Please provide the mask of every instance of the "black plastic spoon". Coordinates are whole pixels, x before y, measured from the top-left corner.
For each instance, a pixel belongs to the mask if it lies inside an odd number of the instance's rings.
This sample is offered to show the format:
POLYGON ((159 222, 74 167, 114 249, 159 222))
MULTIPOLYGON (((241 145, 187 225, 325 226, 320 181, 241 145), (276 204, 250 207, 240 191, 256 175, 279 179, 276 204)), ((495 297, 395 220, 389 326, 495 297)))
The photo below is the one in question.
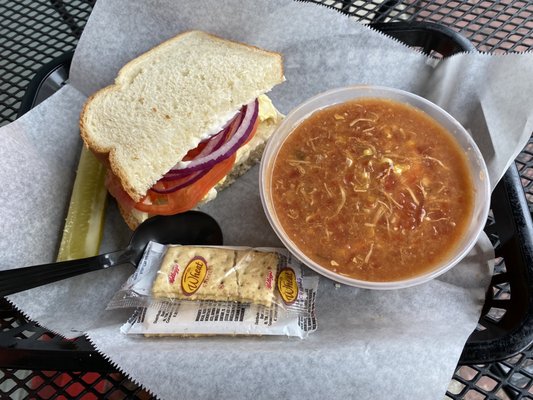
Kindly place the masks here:
POLYGON ((215 220, 207 214, 197 211, 190 211, 185 213, 171 216, 156 216, 145 221, 135 230, 126 249, 96 256, 87 258, 0 271, 0 296, 4 296, 85 273, 127 263, 131 264, 136 267, 141 259, 146 246, 151 240, 163 244, 174 244, 221 245, 223 241, 221 229, 215 220))

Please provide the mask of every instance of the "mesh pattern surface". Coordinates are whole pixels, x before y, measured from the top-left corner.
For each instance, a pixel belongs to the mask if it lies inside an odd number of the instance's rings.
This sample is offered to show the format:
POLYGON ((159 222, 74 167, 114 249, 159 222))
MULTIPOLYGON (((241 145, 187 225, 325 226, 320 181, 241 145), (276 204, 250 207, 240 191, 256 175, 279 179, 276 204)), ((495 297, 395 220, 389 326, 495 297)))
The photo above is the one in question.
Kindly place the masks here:
POLYGON ((63 53, 75 48, 77 40, 92 9, 92 2, 66 2, 55 0, 5 0, 0 2, 0 126, 14 120, 17 114, 22 97, 29 82, 39 68, 63 53))
POLYGON ((517 158, 516 163, 521 175, 522 183, 525 190, 526 196, 530 210, 533 214, 533 139, 530 139, 528 144, 517 158))
MULTIPOLYGON (((22 97, 31 78, 40 67, 66 51, 73 50, 92 8, 93 1, 27 0, 5 0, 0 3, 0 113, 0 126, 15 120, 22 97)), ((514 0, 492 1, 465 1, 449 0, 417 1, 379 0, 361 1, 310 0, 345 12, 363 23, 413 20, 439 23, 451 27, 473 42, 478 50, 495 52, 524 51, 533 49, 533 2, 514 0)), ((2 369, 0 373, 0 398, 64 399, 68 398, 91 399, 149 399, 150 395, 119 373, 68 372, 2 369)), ((458 367, 444 398, 451 399, 533 399, 533 346, 521 353, 504 361, 487 364, 458 367)), ((60 343, 62 351, 91 351, 90 345, 82 340, 69 342, 37 326, 16 313, 5 301, 0 300, 0 336, 7 331, 17 340, 29 342, 28 349, 45 350, 51 342, 60 343)), ((533 211, 533 140, 518 157, 517 163, 530 207, 533 211)), ((509 289, 504 283, 493 288, 495 298, 504 300, 510 297, 509 289)), ((487 316, 497 322, 503 315, 504 310, 492 309, 487 316)), ((497 272, 506 269, 503 260, 498 261, 497 272)), ((492 235, 493 244, 498 245, 498 238, 492 235)))
POLYGON ((0 393, 6 399, 26 398, 39 399, 70 399, 75 398, 84 400, 111 399, 137 399, 141 400, 153 398, 146 392, 119 373, 98 374, 90 372, 81 372, 63 373, 55 371, 32 371, 5 369, 0 371, 0 379, 3 389, 0 393))

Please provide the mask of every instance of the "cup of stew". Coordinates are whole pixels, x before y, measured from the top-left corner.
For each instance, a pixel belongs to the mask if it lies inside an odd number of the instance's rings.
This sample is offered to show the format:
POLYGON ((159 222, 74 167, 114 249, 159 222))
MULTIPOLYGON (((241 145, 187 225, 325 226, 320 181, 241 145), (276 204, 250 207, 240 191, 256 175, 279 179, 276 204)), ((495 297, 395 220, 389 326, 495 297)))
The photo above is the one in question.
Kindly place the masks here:
POLYGON ((490 189, 487 167, 475 142, 461 124, 440 107, 417 95, 393 88, 369 86, 351 86, 328 91, 312 98, 291 111, 267 144, 260 166, 260 194, 264 210, 273 229, 290 252, 313 270, 338 282, 358 287, 376 289, 393 289, 409 287, 432 279, 453 267, 471 250, 484 226, 489 211, 490 189))

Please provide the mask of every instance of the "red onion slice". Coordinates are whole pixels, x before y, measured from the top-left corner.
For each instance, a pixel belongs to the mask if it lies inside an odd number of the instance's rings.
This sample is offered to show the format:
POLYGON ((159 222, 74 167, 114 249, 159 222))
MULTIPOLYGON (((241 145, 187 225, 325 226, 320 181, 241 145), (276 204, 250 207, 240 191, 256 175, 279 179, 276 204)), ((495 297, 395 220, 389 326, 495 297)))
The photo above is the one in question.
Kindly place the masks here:
POLYGON ((241 108, 240 114, 242 118, 240 124, 234 133, 218 148, 209 154, 200 157, 198 156, 182 168, 172 168, 173 173, 179 171, 180 174, 189 173, 211 168, 214 165, 226 159, 236 152, 241 145, 246 142, 246 141, 252 132, 258 115, 258 102, 257 99, 241 108))
POLYGON ((208 169, 204 169, 196 172, 190 173, 186 176, 180 178, 182 179, 175 178, 170 185, 165 187, 163 184, 163 181, 169 181, 161 179, 155 185, 151 187, 151 190, 159 194, 168 194, 174 192, 195 182, 201 178, 210 171, 208 169))

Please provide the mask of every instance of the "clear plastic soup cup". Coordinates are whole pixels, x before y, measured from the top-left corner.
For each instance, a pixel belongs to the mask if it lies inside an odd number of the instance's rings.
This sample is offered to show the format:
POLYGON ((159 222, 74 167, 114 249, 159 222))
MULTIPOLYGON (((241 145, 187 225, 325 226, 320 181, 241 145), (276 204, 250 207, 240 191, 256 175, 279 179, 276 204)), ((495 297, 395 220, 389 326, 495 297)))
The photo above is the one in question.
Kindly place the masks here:
POLYGON ((373 86, 350 86, 327 91, 308 100, 291 111, 269 140, 261 160, 259 182, 261 201, 268 220, 277 235, 290 252, 313 270, 337 282, 357 287, 372 289, 396 289, 408 287, 426 282, 444 273, 461 261, 473 247, 486 222, 490 204, 490 186, 486 164, 476 144, 466 130, 450 115, 438 106, 419 96, 397 89, 373 86), (274 163, 281 146, 298 125, 316 111, 337 104, 359 98, 383 98, 408 104, 423 111, 437 121, 453 136, 463 149, 467 157, 474 189, 474 205, 469 226, 456 248, 444 261, 427 272, 408 279, 384 282, 360 280, 341 275, 319 265, 304 254, 287 235, 279 221, 274 208, 272 196, 272 175, 274 163))

